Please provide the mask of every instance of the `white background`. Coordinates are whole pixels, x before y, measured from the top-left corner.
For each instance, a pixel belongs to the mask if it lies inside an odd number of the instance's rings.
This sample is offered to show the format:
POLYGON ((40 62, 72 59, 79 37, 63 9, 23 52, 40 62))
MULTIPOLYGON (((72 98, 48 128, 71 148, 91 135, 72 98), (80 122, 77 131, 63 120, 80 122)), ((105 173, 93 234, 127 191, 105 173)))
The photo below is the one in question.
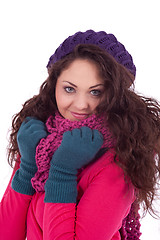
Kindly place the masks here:
MULTIPOLYGON (((108 33, 113 33, 119 41, 123 43, 127 49, 132 55, 137 68, 136 85, 137 91, 147 96, 151 96, 160 100, 159 90, 160 82, 160 76, 159 72, 160 66, 160 24, 159 1, 155 0, 150 1, 144 0, 121 0, 103 1, 83 0, 79 1, 73 0, 51 0, 8 0, 2 1, 0 1, 0 109, 1 110, 0 117, 0 198, 2 197, 11 174, 11 169, 7 163, 6 150, 8 134, 8 130, 11 125, 12 116, 20 110, 24 102, 38 92, 40 86, 47 76, 46 65, 50 56, 64 39, 78 31, 85 31, 88 29, 92 29, 96 31, 104 30, 108 33)), ((160 220, 156 220, 148 215, 142 220, 142 240, 160 239, 160 220)), ((159 204, 160 200, 155 202, 159 204)))

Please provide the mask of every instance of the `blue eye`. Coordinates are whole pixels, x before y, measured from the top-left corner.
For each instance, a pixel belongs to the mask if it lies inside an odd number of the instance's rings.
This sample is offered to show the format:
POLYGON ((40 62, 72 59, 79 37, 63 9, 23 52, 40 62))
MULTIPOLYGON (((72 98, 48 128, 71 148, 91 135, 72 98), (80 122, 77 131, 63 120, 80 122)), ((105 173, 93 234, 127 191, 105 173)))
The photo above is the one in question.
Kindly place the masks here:
POLYGON ((67 93, 71 93, 74 92, 74 88, 70 87, 64 87, 64 88, 67 93))
POLYGON ((101 95, 101 91, 99 90, 92 90, 91 93, 93 96, 100 96, 101 95))

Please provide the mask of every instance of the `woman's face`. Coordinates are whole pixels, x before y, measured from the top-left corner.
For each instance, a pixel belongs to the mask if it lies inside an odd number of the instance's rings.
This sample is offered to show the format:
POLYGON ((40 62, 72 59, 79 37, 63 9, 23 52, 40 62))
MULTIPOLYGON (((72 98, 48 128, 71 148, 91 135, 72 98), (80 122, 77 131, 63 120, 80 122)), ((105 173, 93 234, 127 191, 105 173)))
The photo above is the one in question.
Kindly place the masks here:
POLYGON ((104 86, 103 79, 100 78, 97 67, 95 64, 88 60, 76 59, 70 64, 68 68, 63 71, 57 79, 55 95, 58 109, 61 115, 66 119, 79 121, 89 117, 91 115, 96 112, 95 110, 96 108, 102 100, 104 90, 104 86))

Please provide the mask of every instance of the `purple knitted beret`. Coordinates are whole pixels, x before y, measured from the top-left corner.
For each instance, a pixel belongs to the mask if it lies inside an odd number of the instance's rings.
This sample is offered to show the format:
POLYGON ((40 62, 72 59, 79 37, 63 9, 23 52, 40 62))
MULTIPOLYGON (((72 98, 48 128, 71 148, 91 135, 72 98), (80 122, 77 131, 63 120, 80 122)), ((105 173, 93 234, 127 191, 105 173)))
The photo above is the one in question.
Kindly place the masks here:
POLYGON ((88 30, 85 32, 78 32, 73 35, 68 37, 56 50, 54 54, 50 57, 47 67, 48 69, 56 62, 74 50, 74 47, 79 44, 92 44, 96 45, 105 50, 114 57, 116 61, 124 66, 135 76, 136 74, 136 68, 133 62, 132 56, 131 56, 125 48, 124 45, 117 41, 116 37, 112 34, 107 34, 106 32, 102 31, 96 32, 92 30, 88 30))

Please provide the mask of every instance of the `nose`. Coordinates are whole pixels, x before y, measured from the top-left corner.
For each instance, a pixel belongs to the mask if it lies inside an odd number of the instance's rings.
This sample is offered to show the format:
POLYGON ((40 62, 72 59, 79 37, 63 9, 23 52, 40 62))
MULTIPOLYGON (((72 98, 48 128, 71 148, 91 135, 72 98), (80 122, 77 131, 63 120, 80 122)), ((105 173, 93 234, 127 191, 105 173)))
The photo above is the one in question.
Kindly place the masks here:
POLYGON ((81 95, 77 96, 76 97, 74 100, 74 105, 77 110, 84 110, 89 108, 89 102, 87 98, 87 96, 81 95))

